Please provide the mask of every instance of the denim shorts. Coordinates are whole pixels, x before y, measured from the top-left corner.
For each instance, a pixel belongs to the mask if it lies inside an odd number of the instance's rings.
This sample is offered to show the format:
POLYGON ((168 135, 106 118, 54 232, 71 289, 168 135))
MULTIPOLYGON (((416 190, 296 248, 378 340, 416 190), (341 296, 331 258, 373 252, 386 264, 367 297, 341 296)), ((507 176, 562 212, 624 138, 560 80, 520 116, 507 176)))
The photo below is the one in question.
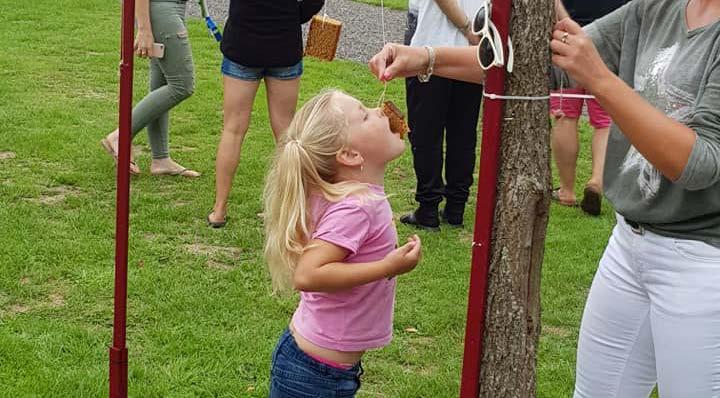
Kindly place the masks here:
POLYGON ((303 64, 302 60, 293 66, 285 67, 250 67, 241 65, 234 62, 223 56, 221 70, 223 75, 237 79, 249 81, 258 81, 265 77, 268 77, 281 80, 292 80, 300 77, 303 73, 303 64))
POLYGON ((281 337, 273 353, 269 398, 353 398, 360 387, 360 377, 363 371, 360 363, 347 370, 335 368, 317 361, 306 354, 298 347, 292 334, 287 329, 281 337))

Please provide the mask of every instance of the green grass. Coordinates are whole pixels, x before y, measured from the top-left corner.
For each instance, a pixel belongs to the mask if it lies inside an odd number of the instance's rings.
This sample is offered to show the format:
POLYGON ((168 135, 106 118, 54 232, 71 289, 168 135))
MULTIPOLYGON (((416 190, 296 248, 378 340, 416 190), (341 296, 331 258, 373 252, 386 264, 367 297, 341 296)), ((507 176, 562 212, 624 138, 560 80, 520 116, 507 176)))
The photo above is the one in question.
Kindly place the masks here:
MULTIPOLYGON (((107 393, 107 346, 111 343, 115 191, 114 166, 97 141, 115 126, 117 115, 119 8, 118 1, 84 0, 14 2, 0 0, 0 31, 6 56, 0 57, 0 154, 0 234, 0 384, 5 397, 97 397, 107 393)), ((129 315, 130 395, 134 397, 266 397, 271 350, 293 311, 296 300, 272 298, 261 255, 262 227, 256 215, 261 209, 260 192, 273 145, 262 91, 259 95, 231 199, 229 226, 221 230, 207 229, 203 220, 213 204, 214 156, 221 127, 220 53, 199 20, 189 22, 197 73, 197 93, 172 112, 171 149, 176 160, 205 174, 200 180, 148 177, 149 156, 144 136, 135 143, 141 148, 139 163, 146 175, 133 179, 130 238, 129 315)), ((471 228, 424 235, 424 261, 416 271, 399 279, 394 341, 388 348, 366 355, 364 384, 359 397, 457 397, 462 354, 470 256, 471 228)), ((583 217, 579 210, 553 206, 543 274, 543 327, 539 356, 538 397, 568 397, 572 393, 576 339, 585 296, 614 219, 610 207, 598 218, 583 217)), ((305 100, 326 86, 339 87, 372 105, 382 90, 362 65, 339 61, 328 64, 307 60, 300 100, 305 100)), ((414 178, 409 153, 389 167, 387 185, 396 214, 412 211, 414 178)), ((136 62, 136 99, 146 90, 146 62, 136 62)), ((587 178, 588 130, 583 126, 584 153, 579 166, 579 182, 587 178)), ((387 97, 403 105, 403 83, 394 82, 387 97)), ((403 237, 415 232, 401 225, 398 232, 403 237)), ((466 224, 475 219, 469 211, 466 224)))
MULTIPOLYGON (((383 0, 383 5, 388 8, 398 10, 407 10, 408 0, 383 0)), ((379 6, 381 5, 381 0, 352 0, 359 2, 379 6)))

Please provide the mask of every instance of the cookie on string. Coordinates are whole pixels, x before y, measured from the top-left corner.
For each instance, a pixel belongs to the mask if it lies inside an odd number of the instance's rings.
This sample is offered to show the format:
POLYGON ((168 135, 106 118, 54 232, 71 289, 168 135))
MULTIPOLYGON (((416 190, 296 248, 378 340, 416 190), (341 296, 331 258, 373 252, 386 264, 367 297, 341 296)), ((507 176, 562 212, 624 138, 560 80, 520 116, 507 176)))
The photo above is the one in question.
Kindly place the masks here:
POLYGON ((390 128, 393 133, 400 135, 400 137, 404 139, 405 135, 409 130, 409 129, 404 119, 404 115, 396 105, 391 101, 384 101, 382 111, 389 119, 390 128))
POLYGON ((315 15, 311 21, 307 37, 307 41, 304 54, 324 60, 331 61, 335 58, 336 53, 340 37, 342 22, 328 17, 315 15))

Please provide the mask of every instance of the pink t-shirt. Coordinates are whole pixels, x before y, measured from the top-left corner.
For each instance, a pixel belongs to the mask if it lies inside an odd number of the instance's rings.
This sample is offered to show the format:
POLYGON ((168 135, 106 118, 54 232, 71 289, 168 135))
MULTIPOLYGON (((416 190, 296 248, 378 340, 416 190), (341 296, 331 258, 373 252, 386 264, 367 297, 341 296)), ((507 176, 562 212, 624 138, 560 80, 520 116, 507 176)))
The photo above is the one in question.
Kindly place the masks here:
MULTIPOLYGON (((338 351, 362 351, 387 345, 391 341, 396 277, 373 282, 344 291, 331 293, 301 292, 301 300, 292 320, 296 332, 317 346, 338 351)), ((363 263, 381 260, 397 246, 397 235, 390 206, 387 200, 375 200, 350 197, 338 202, 330 202, 320 196, 314 196, 311 202, 315 228, 312 238, 322 240, 350 251, 344 263, 363 263)), ((372 192, 385 196, 383 187, 370 185, 372 192)))

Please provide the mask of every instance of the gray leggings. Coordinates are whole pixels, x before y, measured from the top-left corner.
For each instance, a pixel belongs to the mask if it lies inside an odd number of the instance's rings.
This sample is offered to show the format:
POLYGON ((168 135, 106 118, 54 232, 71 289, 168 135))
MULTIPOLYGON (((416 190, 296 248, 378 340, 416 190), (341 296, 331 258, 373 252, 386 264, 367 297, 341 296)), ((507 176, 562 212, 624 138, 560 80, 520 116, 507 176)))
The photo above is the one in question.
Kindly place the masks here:
POLYGON ((150 77, 149 81, 150 91, 133 109, 132 120, 132 132, 134 137, 146 126, 153 159, 161 159, 169 157, 168 137, 169 133, 169 111, 185 99, 192 95, 194 88, 194 70, 191 49, 185 24, 186 2, 182 1, 150 1, 150 14, 153 34, 155 41, 165 45, 165 53, 162 59, 150 59, 150 77))

